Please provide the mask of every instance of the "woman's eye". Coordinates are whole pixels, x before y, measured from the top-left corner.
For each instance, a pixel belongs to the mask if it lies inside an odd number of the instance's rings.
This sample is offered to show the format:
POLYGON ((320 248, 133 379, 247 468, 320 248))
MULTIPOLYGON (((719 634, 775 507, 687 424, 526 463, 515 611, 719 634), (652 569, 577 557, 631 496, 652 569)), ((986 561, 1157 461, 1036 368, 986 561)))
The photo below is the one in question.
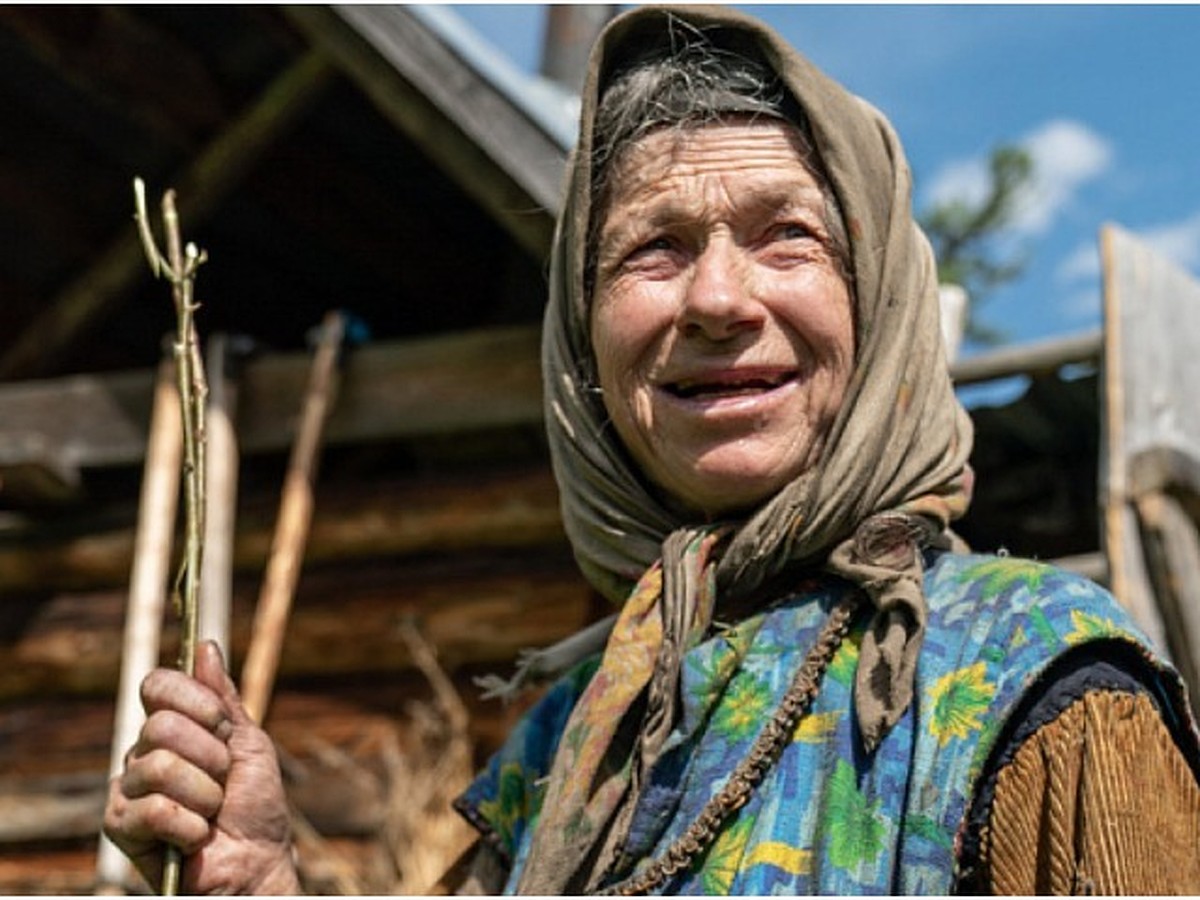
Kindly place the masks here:
POLYGON ((648 268, 657 268, 667 264, 674 259, 678 246, 669 236, 661 235, 650 239, 634 247, 622 260, 622 267, 627 270, 631 269, 644 270, 648 268))
POLYGON ((776 240, 792 240, 809 238, 813 237, 812 231, 806 226, 800 223, 794 222, 785 222, 775 226, 773 230, 773 235, 776 240))
POLYGON ((768 229, 760 246, 760 259, 765 263, 776 266, 787 267, 818 261, 824 258, 824 243, 819 232, 812 227, 800 221, 786 221, 775 224, 768 229))
POLYGON ((666 236, 657 236, 642 244, 635 249, 632 255, 638 255, 669 251, 673 249, 673 244, 666 236))

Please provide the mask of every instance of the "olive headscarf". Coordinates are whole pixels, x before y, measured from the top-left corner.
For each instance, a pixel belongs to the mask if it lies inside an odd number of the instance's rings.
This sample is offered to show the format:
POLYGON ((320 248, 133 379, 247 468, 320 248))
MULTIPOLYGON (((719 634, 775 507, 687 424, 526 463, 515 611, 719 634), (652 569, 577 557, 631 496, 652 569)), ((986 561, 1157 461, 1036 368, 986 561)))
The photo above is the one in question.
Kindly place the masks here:
POLYGON ((587 874, 601 870, 636 797, 639 773, 652 763, 672 724, 679 659, 724 603, 743 598, 794 566, 820 566, 860 586, 875 608, 862 646, 855 690, 855 712, 867 750, 872 749, 908 706, 925 619, 920 547, 950 544, 949 523, 965 511, 970 498, 972 424, 953 393, 942 348, 935 264, 927 241, 912 218, 910 174, 899 141, 883 115, 827 77, 762 24, 730 8, 640 8, 611 21, 593 51, 583 92, 580 136, 568 172, 564 207, 555 239, 542 347, 548 435, 567 533, 584 574, 599 591, 624 606, 594 686, 572 713, 589 748, 560 746, 520 891, 551 894, 596 884, 587 874), (623 64, 697 35, 718 47, 756 55, 778 75, 800 109, 820 166, 842 209, 854 289, 857 338, 854 374, 819 461, 743 520, 712 525, 687 519, 648 484, 621 446, 595 389, 585 273, 593 181, 593 119, 600 94, 623 64), (650 697, 633 742, 617 734, 616 724, 641 695, 650 697), (589 716, 610 724, 583 727, 589 716))

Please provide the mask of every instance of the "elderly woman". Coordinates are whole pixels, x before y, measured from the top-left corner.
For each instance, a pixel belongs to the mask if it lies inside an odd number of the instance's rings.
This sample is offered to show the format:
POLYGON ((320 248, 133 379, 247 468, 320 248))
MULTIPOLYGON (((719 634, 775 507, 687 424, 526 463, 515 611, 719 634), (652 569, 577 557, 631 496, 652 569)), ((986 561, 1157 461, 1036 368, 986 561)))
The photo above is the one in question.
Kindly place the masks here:
MULTIPOLYGON (((458 804, 484 836, 464 867, 466 887, 534 893, 726 893, 1171 892, 1200 890, 1200 753, 1179 682, 1108 595, 1090 583, 1037 563, 966 554, 948 527, 969 504, 971 423, 953 395, 940 345, 933 257, 909 210, 909 176, 899 144, 883 116, 827 79, 764 27, 730 10, 639 9, 612 22, 594 51, 564 214, 557 235, 544 345, 548 429, 568 533, 587 578, 622 607, 602 653, 577 661, 543 696, 458 804)), ((205 649, 194 681, 159 671, 143 691, 152 716, 123 776, 112 782, 107 831, 153 878, 160 839, 184 848, 189 890, 295 891, 278 771, 266 737, 248 721, 215 655, 205 649)))

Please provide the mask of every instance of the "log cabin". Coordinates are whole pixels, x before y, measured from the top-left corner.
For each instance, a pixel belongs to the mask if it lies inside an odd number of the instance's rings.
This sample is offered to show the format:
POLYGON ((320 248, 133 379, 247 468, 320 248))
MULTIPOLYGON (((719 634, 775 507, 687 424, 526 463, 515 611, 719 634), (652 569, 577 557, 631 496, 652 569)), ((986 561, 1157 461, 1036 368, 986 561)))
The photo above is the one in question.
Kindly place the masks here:
MULTIPOLYGON (((496 745, 523 706, 482 698, 478 678, 509 671, 519 650, 560 640, 609 611, 577 573, 562 529, 542 431, 538 342, 548 249, 574 123, 570 87, 516 71, 446 7, 115 6, 0 9, 0 103, 8 150, 0 159, 0 193, 10 214, 0 252, 0 894, 145 892, 131 872, 106 868, 97 830, 112 757, 132 597, 153 518, 166 530, 167 553, 148 577, 160 604, 178 556, 177 483, 167 481, 165 507, 146 506, 165 341, 175 326, 168 288, 150 275, 132 221, 132 179, 143 177, 153 196, 174 188, 185 235, 209 254, 197 280, 197 324, 205 350, 225 349, 208 374, 233 423, 225 509, 226 651, 235 674, 248 655, 313 368, 312 339, 331 310, 350 323, 312 471, 312 509, 265 725, 281 750, 307 889, 324 893, 423 893, 468 836, 445 802, 496 745)), ((962 532, 973 545, 1058 560, 1107 583, 1115 573, 1106 543, 1106 359, 1113 335, 1097 333, 965 359, 954 368, 961 385, 1016 379, 1015 399, 973 407, 979 490, 962 532)), ((179 626, 164 607, 149 647, 154 660, 174 664, 179 626)), ((1171 469, 1174 485, 1190 478, 1186 462, 1171 469)), ((1154 628, 1171 618, 1150 600, 1154 628)))

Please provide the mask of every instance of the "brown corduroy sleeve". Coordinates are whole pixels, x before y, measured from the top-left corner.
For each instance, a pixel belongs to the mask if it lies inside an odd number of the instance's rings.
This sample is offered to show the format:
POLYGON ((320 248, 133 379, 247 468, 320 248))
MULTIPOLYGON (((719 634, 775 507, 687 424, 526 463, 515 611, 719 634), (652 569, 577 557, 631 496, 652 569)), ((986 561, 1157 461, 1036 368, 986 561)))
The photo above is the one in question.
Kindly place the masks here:
POLYGON ((1011 762, 999 771, 991 811, 981 834, 980 860, 983 886, 992 894, 1200 894, 1200 786, 1148 695, 1092 690, 1024 741, 1011 762))

